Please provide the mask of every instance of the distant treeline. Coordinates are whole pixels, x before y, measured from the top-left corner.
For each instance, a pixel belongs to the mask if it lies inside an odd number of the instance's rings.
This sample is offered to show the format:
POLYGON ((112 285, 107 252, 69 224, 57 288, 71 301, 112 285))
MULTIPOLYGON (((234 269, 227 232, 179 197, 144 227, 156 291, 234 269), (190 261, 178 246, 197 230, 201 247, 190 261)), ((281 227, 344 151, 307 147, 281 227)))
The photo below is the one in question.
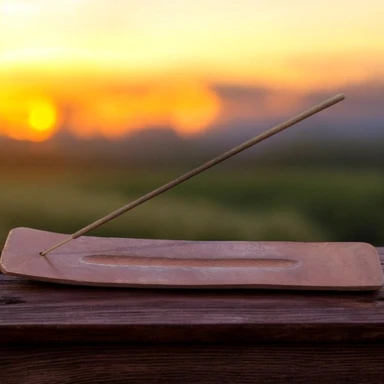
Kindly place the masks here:
MULTIPOLYGON (((238 142, 225 143, 221 142, 192 140, 183 140, 173 136, 165 137, 160 136, 147 140, 128 140, 116 142, 109 142, 104 140, 72 141, 56 141, 40 143, 32 143, 7 140, 0 141, 0 159, 2 165, 17 165, 72 166, 76 165, 87 166, 120 167, 131 166, 148 167, 193 166, 210 159, 240 143, 238 142)), ((252 167, 258 165, 277 165, 343 167, 384 167, 384 140, 372 141, 324 141, 291 142, 284 145, 266 145, 266 142, 245 151, 226 162, 228 167, 237 166, 252 167)))

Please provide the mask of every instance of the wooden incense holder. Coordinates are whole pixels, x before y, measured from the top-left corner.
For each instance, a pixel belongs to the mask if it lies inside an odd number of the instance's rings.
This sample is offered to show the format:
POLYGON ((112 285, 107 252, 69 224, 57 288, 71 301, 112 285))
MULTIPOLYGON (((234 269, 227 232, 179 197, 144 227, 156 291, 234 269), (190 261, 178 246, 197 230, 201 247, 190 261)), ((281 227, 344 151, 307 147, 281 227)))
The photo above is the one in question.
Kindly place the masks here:
POLYGON ((67 235, 25 228, 15 228, 10 233, 2 253, 0 265, 3 273, 30 279, 51 282, 80 285, 152 288, 257 288, 280 289, 341 290, 378 290, 384 283, 379 257, 375 248, 368 243, 324 243, 276 242, 217 241, 185 241, 118 238, 82 237, 73 241, 43 257, 38 253, 53 243, 62 241, 67 235))

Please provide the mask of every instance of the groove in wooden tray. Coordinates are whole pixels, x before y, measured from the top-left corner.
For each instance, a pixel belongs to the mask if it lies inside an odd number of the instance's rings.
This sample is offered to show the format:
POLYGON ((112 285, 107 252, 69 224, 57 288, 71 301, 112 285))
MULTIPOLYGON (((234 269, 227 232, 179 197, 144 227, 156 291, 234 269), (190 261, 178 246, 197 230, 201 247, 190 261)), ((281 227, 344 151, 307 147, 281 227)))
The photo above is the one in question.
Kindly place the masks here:
POLYGON ((248 268, 262 268, 271 269, 292 268, 297 266, 301 263, 297 260, 285 259, 265 259, 261 258, 257 259, 241 258, 218 259, 184 258, 154 257, 141 257, 118 255, 90 255, 82 257, 81 261, 88 264, 95 264, 109 266, 138 266, 161 267, 173 267, 218 268, 235 268, 239 267, 248 268))

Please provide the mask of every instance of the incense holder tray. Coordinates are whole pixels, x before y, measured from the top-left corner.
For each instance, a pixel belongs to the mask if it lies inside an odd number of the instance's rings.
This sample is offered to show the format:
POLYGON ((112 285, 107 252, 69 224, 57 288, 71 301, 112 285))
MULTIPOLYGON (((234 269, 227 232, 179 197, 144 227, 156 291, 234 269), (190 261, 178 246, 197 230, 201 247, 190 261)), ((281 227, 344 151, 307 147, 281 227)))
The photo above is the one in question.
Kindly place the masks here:
POLYGON ((219 241, 192 241, 119 238, 108 238, 84 236, 70 242, 43 257, 38 253, 54 244, 65 239, 67 235, 26 228, 15 228, 10 232, 1 256, 0 266, 3 273, 28 279, 65 284, 99 286, 149 288, 232 289, 283 289, 371 291, 380 289, 384 283, 382 270, 378 254, 374 247, 366 243, 330 243, 219 241))

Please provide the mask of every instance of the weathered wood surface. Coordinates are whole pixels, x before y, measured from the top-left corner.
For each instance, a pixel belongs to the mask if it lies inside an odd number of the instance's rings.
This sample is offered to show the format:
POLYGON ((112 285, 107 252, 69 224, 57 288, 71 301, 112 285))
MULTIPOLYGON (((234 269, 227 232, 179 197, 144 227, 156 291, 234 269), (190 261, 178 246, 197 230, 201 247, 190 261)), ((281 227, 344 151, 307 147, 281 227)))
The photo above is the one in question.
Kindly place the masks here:
MULTIPOLYGON (((0 275, 0 331, 2 343, 27 342, 53 342, 72 343, 89 342, 98 343, 102 342, 179 343, 184 342, 252 343, 263 341, 273 342, 290 341, 384 341, 384 289, 376 292, 349 293, 258 291, 171 291, 78 287, 32 282, 0 275)), ((382 264, 384 260, 384 248, 379 248, 382 264)))
POLYGON ((306 384, 335 383, 356 384, 383 384, 384 366, 382 359, 384 349, 383 345, 371 346, 342 344, 337 346, 289 345, 229 346, 154 346, 149 347, 139 346, 134 347, 112 346, 105 348, 98 346, 79 346, 63 348, 41 347, 30 348, 16 347, 0 349, 0 380, 2 384, 116 384, 137 383, 145 384, 160 383, 175 384, 188 383, 211 384, 252 384, 256 383, 269 384, 275 383, 306 384))
MULTIPOLYGON (((31 282, 0 275, 0 382, 6 384, 48 384, 149 383, 264 383, 311 383, 382 384, 384 373, 382 358, 384 351, 384 291, 359 293, 228 291, 189 291, 137 290, 105 288, 89 288, 31 282)), ((384 247, 378 251, 384 264, 384 247)))

